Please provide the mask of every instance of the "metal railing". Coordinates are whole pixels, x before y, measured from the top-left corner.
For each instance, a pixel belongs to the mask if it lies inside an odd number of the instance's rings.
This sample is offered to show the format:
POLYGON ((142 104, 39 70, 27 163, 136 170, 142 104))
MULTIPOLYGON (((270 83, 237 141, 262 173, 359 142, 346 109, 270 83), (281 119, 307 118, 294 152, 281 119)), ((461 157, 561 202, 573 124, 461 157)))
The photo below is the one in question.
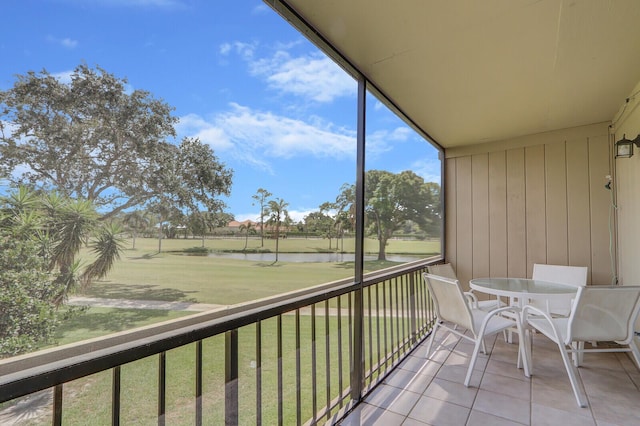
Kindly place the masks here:
POLYGON ((362 286, 344 280, 216 311, 207 312, 139 329, 0 361, 0 402, 4 412, 11 408, 30 403, 29 398, 45 400, 46 415, 38 417, 35 423, 84 424, 88 412, 96 424, 127 424, 133 422, 166 424, 313 424, 338 421, 352 408, 428 335, 435 320, 431 302, 421 276, 426 266, 441 260, 433 258, 366 274, 362 286), (363 377, 362 382, 353 387, 352 377, 363 377), (363 354, 360 361, 353 360, 356 353, 363 354))

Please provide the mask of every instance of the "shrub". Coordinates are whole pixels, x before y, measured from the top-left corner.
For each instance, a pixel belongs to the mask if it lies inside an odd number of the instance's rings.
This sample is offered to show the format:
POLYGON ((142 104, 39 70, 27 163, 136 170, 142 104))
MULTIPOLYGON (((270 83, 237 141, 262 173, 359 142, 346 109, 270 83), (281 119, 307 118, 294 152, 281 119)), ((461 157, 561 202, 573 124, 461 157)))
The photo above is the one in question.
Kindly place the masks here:
POLYGON ((195 246, 197 247, 192 247, 184 249, 183 251, 186 255, 199 256, 206 256, 209 254, 209 250, 205 247, 195 246))

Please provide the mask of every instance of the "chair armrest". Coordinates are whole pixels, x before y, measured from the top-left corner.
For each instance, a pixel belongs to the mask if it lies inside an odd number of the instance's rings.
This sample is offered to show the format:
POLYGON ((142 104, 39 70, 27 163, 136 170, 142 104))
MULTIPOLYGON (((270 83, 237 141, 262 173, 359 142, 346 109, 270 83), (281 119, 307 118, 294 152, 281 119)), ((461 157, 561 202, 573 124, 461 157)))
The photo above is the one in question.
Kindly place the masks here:
POLYGON ((469 305, 473 308, 479 309, 478 308, 478 300, 476 296, 471 292, 463 292, 464 295, 468 300, 469 305))
POLYGON ((531 325, 534 328, 538 330, 549 338, 557 343, 564 341, 561 338, 561 334, 557 328, 557 326, 553 319, 549 313, 545 311, 530 305, 525 305, 522 309, 522 323, 531 325), (545 330, 541 328, 534 323, 529 321, 528 318, 530 312, 534 313, 540 320, 540 316, 549 323, 550 328, 549 330, 545 330), (550 332, 553 333, 553 336, 547 334, 550 332))
POLYGON ((526 320, 527 314, 528 316, 529 311, 531 311, 537 315, 539 315, 545 317, 548 321, 552 322, 552 318, 549 314, 549 313, 534 306, 530 305, 525 305, 522 309, 522 313, 523 321, 526 320))
POLYGON ((511 305, 508 306, 500 307, 492 310, 487 313, 492 316, 506 311, 517 313, 518 313, 522 310, 519 307, 511 305))

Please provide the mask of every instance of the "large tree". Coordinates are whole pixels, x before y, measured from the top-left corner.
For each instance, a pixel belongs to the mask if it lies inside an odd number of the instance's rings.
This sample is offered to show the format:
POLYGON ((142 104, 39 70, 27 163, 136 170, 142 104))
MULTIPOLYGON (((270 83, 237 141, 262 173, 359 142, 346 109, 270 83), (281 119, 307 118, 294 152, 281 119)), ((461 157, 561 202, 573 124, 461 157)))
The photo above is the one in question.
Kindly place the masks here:
POLYGON ((196 204, 204 204, 211 209, 216 195, 228 193, 232 175, 216 158, 209 147, 194 139, 185 139, 178 147, 166 140, 175 136, 174 124, 178 120, 171 115, 172 107, 143 90, 130 90, 126 79, 119 79, 98 66, 94 69, 81 64, 72 73, 68 82, 50 74, 46 70, 19 75, 13 87, 0 93, 0 175, 8 176, 16 183, 27 183, 45 189, 53 189, 70 198, 87 200, 94 204, 104 219, 159 198, 164 202, 173 202, 177 207, 195 209, 196 204))
MULTIPOLYGON (((378 260, 386 260, 386 248, 389 238, 408 221, 412 221, 427 233, 436 231, 440 224, 440 188, 438 184, 430 182, 425 182, 423 178, 411 171, 406 171, 396 174, 381 170, 368 170, 365 175, 365 212, 368 223, 367 230, 370 235, 375 235, 379 242, 378 260)), ((337 198, 338 211, 352 212, 355 199, 355 191, 353 185, 343 185, 341 193, 337 198)), ((347 213, 346 221, 350 215, 347 213)))
POLYGON ((366 213, 369 220, 369 228, 371 232, 376 234, 379 242, 378 260, 386 260, 386 253, 385 249, 389 239, 396 230, 400 229, 405 222, 410 220, 416 223, 424 230, 435 220, 439 211, 439 186, 432 183, 425 183, 423 178, 411 171, 404 171, 398 174, 379 170, 371 170, 366 173, 365 182, 366 213))

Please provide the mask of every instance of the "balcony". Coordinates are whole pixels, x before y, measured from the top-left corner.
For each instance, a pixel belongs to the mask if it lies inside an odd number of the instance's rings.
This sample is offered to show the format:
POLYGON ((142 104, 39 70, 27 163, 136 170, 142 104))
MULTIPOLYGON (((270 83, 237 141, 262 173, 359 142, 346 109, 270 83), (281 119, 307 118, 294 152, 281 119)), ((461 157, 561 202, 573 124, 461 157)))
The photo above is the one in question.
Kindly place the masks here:
POLYGON ((348 281, 331 283, 303 291, 216 311, 207 312, 145 328, 7 360, 0 362, 0 394, 2 403, 1 424, 83 424, 89 408, 94 424, 128 424, 134 421, 145 424, 344 424, 556 424, 560 422, 587 424, 636 424, 640 419, 636 406, 640 396, 640 374, 626 354, 587 355, 581 371, 591 408, 580 409, 576 405, 557 350, 542 336, 535 336, 533 349, 534 375, 529 380, 515 367, 517 345, 507 344, 499 337, 491 342, 492 352, 478 362, 470 389, 461 385, 472 346, 444 333, 430 361, 424 358, 424 344, 434 320, 432 305, 420 276, 426 265, 439 259, 417 262, 366 275, 362 288, 348 281), (131 380, 141 377, 141 371, 152 380, 143 389, 131 380))
POLYGON ((626 354, 587 354, 579 371, 591 407, 582 409, 577 406, 557 347, 543 336, 535 334, 532 353, 534 368, 530 380, 516 367, 517 345, 505 343, 501 336, 491 338, 490 354, 479 359, 469 389, 462 385, 473 346, 457 337, 443 333, 443 338, 430 360, 425 360, 426 342, 421 344, 343 421, 341 425, 546 425, 637 425, 640 421, 640 413, 637 405, 640 400, 640 373, 626 354))

